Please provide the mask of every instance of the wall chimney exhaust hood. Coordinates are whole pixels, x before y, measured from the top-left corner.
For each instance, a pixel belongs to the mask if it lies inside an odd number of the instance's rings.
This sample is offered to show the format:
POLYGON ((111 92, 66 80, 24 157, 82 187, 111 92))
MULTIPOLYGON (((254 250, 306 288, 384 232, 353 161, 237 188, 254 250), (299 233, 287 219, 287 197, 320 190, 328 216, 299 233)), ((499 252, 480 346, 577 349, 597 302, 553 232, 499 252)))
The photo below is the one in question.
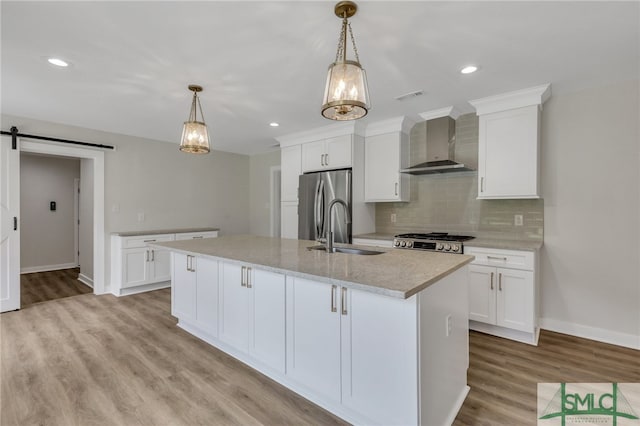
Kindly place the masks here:
POLYGON ((455 119, 449 116, 454 108, 448 108, 435 112, 441 114, 436 118, 428 119, 430 115, 437 115, 426 113, 420 115, 428 121, 419 123, 411 130, 410 147, 411 162, 415 164, 408 168, 399 170, 403 173, 418 175, 469 171, 475 170, 455 161, 455 119))

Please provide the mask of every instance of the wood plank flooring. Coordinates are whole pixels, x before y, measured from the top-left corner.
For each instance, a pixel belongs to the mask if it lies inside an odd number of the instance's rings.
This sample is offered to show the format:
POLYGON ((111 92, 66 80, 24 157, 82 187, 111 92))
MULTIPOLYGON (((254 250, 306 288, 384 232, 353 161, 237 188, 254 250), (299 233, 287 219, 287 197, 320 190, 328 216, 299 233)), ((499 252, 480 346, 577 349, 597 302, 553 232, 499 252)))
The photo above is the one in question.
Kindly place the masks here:
MULTIPOLYGON (((0 424, 4 426, 43 425, 228 425, 329 425, 345 423, 334 416, 230 357, 176 327, 174 318, 170 314, 170 289, 123 297, 83 295, 33 305, 28 309, 0 315, 0 424)), ((537 382, 640 382, 640 352, 549 332, 542 332, 539 348, 473 332, 470 337, 469 385, 472 389, 454 425, 535 425, 537 382)))
POLYGON ((73 268, 61 270, 23 274, 20 276, 21 294, 21 308, 23 309, 33 304, 51 300, 74 296, 93 292, 92 288, 77 280, 79 272, 79 268, 73 268))

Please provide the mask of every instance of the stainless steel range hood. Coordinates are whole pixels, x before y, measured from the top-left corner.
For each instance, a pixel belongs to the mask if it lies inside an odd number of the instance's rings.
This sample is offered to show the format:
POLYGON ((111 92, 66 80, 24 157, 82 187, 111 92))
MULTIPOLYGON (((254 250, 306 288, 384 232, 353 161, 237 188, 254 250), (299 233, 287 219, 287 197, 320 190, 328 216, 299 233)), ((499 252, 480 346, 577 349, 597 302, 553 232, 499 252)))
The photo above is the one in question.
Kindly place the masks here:
POLYGON ((411 133, 410 146, 411 159, 414 163, 417 159, 423 160, 417 164, 405 169, 401 169, 399 172, 417 175, 469 171, 473 171, 473 169, 455 161, 455 120, 449 116, 445 116, 418 123, 411 133))

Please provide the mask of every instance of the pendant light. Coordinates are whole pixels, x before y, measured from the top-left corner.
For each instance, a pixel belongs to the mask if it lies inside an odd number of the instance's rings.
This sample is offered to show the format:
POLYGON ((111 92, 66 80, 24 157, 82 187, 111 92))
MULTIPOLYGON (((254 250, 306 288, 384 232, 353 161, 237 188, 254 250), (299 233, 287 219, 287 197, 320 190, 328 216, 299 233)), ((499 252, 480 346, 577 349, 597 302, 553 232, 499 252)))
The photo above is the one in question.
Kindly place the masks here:
POLYGON ((210 152, 209 139, 207 127, 205 123, 200 102, 197 93, 204 89, 198 85, 189 85, 188 89, 193 92, 193 96, 191 108, 188 120, 184 123, 180 147, 180 151, 196 154, 205 154, 210 152), (200 121, 198 121, 198 108, 200 111, 200 121))
POLYGON ((336 15, 343 20, 335 61, 329 66, 322 107, 322 114, 325 118, 342 121, 359 119, 365 116, 370 108, 369 96, 365 70, 361 67, 355 41, 348 18, 354 16, 357 10, 357 5, 350 1, 342 1, 337 3, 334 10, 336 15), (351 39, 355 60, 347 60, 347 30, 351 39))

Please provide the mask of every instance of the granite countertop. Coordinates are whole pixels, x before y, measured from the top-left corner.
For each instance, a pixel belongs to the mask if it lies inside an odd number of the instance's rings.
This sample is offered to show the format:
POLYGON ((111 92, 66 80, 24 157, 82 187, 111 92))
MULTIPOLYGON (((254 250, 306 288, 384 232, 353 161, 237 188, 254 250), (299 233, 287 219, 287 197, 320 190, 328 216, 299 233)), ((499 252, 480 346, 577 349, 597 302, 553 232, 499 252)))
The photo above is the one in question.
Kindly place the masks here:
POLYGON ((206 232, 219 231, 219 228, 207 227, 203 227, 201 228, 188 228, 166 229, 158 230, 138 231, 116 232, 111 233, 111 235, 119 236, 123 237, 136 236, 151 235, 168 234, 183 233, 202 232, 206 232))
MULTIPOLYGON (((287 239, 241 235, 239 236, 226 236, 214 239, 189 240, 150 244, 151 247, 167 248, 172 251, 232 262, 299 277, 405 299, 410 297, 473 260, 473 256, 418 251, 375 248, 384 253, 379 255, 360 255, 337 253, 330 254, 317 250, 307 250, 307 247, 318 245, 315 241, 287 239)), ((345 245, 336 243, 336 247, 345 245)))
MULTIPOLYGON (((515 250, 532 251, 536 251, 541 249, 543 245, 543 241, 539 240, 520 240, 510 239, 488 238, 481 236, 475 236, 474 239, 464 242, 464 246, 515 250)), ((395 234, 381 233, 367 233, 369 234, 354 235, 352 238, 380 240, 393 240, 395 234)), ((462 232, 458 234, 473 235, 472 233, 466 232, 462 232)), ((454 232, 449 233, 454 234, 454 232)))

